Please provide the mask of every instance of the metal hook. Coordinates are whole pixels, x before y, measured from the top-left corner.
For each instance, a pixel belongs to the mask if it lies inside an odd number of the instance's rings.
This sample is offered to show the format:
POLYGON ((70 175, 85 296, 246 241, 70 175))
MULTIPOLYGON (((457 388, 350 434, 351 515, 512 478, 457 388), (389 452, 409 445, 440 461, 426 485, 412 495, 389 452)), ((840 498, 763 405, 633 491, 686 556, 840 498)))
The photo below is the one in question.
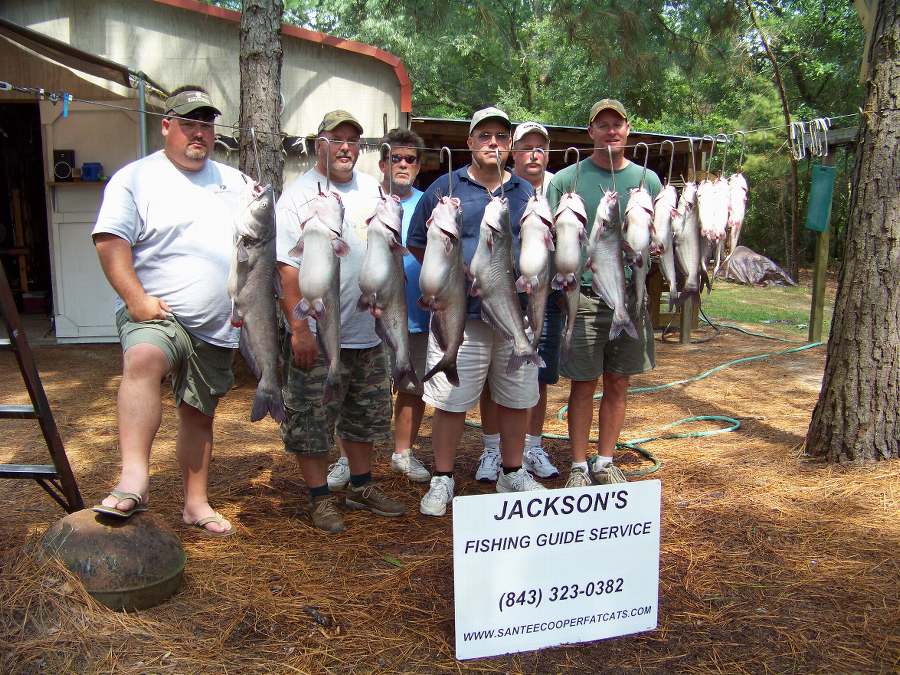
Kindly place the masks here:
POLYGON ((666 184, 667 186, 671 181, 671 177, 674 159, 675 145, 673 141, 666 139, 660 145, 660 155, 663 156, 663 147, 668 143, 671 147, 671 151, 667 177, 666 184))
POLYGON ((696 182, 696 167, 695 152, 693 143, 694 137, 689 137, 688 141, 691 160, 691 180, 696 182))
POLYGON ((730 143, 728 135, 725 133, 721 133, 716 135, 715 139, 720 142, 720 137, 724 137, 724 143, 725 143, 722 162, 722 166, 720 172, 720 177, 724 176, 728 149, 729 143, 730 143))
POLYGON ((736 172, 738 173, 742 172, 743 162, 744 157, 745 153, 746 143, 746 132, 742 131, 736 131, 732 133, 735 136, 741 135, 741 145, 740 154, 737 166, 736 172))
POLYGON ((611 147, 607 145, 607 149, 609 158, 611 179, 612 184, 613 192, 617 192, 615 181, 615 174, 613 156, 611 147))
POLYGON ((499 179, 500 181, 501 199, 505 199, 505 194, 503 176, 504 178, 504 172, 501 161, 500 153, 499 149, 495 149, 495 154, 498 171, 499 179))
POLYGON ((387 149, 388 172, 389 196, 393 196, 392 193, 393 184, 392 163, 392 149, 389 143, 385 142, 381 144, 381 150, 387 149))
POLYGON ((448 146, 442 146, 440 150, 440 159, 442 162, 444 155, 445 150, 447 154, 448 172, 448 198, 452 198, 452 152, 448 146))
POLYGON ((644 142, 639 142, 635 144, 634 155, 636 158, 637 150, 640 146, 643 146, 645 150, 645 155, 643 164, 643 168, 641 178, 639 189, 644 189, 645 178, 647 167, 648 160, 649 156, 649 146, 644 142))
POLYGON ((564 162, 568 162, 569 153, 574 150, 576 154, 575 174, 573 186, 571 192, 576 193, 580 170, 580 150, 573 146, 569 146, 566 150, 564 154, 564 162))
POLYGON ((709 139, 711 142, 711 146, 710 153, 707 159, 705 167, 701 167, 707 175, 711 172, 708 170, 711 168, 713 155, 714 155, 716 144, 716 140, 714 136, 710 135, 705 135, 701 137, 701 150, 703 141, 709 139))

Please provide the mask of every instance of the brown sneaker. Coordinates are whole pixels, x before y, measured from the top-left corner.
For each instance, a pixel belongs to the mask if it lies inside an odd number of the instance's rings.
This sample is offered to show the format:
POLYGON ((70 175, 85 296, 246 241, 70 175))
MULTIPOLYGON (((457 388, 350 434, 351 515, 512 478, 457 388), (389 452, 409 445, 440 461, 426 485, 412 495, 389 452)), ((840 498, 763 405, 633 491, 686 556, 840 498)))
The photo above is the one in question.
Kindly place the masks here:
POLYGON ((365 509, 382 516, 393 517, 404 515, 406 511, 406 507, 398 501, 391 499, 380 490, 375 483, 370 482, 359 488, 349 486, 345 502, 348 507, 356 509, 365 509))
POLYGON ((337 496, 330 494, 313 498, 310 505, 310 513, 313 524, 317 528, 332 533, 343 532, 345 528, 342 516, 337 507, 337 496))

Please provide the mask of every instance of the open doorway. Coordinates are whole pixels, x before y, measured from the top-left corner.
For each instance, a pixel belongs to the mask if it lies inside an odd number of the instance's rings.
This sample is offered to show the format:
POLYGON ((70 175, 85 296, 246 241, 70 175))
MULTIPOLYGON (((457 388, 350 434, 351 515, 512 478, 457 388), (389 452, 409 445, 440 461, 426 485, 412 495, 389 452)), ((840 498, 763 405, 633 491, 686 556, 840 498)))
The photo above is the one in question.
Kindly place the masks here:
POLYGON ((49 316, 52 307, 51 286, 51 271, 45 192, 39 105, 35 102, 0 103, 0 262, 4 269, 21 313, 49 316))

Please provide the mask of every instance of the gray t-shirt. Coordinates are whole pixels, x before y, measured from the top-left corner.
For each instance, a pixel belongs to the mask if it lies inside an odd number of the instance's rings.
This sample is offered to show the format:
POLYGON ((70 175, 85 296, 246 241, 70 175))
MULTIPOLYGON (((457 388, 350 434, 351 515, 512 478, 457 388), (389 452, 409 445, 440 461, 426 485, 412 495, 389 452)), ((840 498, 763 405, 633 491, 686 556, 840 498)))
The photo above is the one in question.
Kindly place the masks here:
MULTIPOLYGON (((103 201, 92 234, 105 233, 116 235, 131 244, 135 273, 146 292, 167 302, 178 320, 191 334, 214 345, 235 348, 239 341, 239 330, 231 326, 231 301, 227 291, 227 280, 233 250, 234 224, 240 194, 245 185, 243 174, 235 169, 211 160, 198 172, 183 171, 171 162, 162 150, 127 165, 115 173, 105 188, 103 201)), ((116 312, 125 305, 122 299, 116 298, 116 312)))
MULTIPOLYGON (((340 258, 341 348, 363 349, 375 346, 381 342, 375 332, 374 317, 367 311, 359 311, 356 306, 361 292, 357 281, 365 257, 367 238, 367 220, 373 215, 379 198, 379 183, 369 175, 354 171, 352 181, 344 184, 330 183, 331 190, 339 194, 345 209, 342 237, 351 250, 348 255, 340 258)), ((300 237, 300 223, 304 218, 309 203, 318 194, 319 186, 324 190, 326 185, 326 177, 313 168, 287 185, 276 206, 277 246, 277 261, 299 268, 302 259, 289 255, 289 251, 296 245, 300 237)), ((315 333, 315 320, 309 319, 310 329, 315 333)))

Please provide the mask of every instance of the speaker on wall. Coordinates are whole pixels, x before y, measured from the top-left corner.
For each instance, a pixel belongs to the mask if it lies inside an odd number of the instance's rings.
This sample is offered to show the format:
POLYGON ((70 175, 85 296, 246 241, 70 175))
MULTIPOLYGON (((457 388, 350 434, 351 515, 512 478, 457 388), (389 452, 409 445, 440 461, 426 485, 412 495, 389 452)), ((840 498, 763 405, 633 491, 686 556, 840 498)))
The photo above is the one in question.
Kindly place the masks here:
POLYGON ((73 169, 75 165, 74 154, 74 150, 53 150, 54 174, 54 180, 58 182, 63 182, 72 181, 73 177, 73 169))

